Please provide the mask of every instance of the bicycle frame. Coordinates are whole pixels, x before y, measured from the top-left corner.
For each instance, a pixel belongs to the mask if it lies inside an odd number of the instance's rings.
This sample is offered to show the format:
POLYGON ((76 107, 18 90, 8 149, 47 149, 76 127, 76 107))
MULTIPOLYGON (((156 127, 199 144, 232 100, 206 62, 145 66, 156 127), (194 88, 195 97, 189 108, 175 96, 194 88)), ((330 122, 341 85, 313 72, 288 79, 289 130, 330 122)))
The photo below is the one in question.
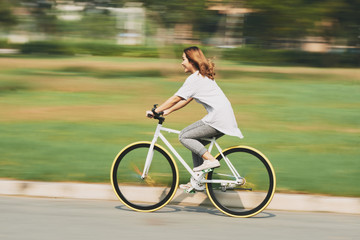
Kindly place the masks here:
POLYGON ((147 175, 150 168, 154 152, 154 147, 159 137, 163 142, 167 146, 180 162, 196 181, 198 181, 201 183, 213 183, 236 184, 243 184, 244 182, 243 178, 242 178, 228 158, 223 155, 222 150, 218 143, 216 142, 216 138, 204 138, 204 140, 210 141, 210 144, 208 150, 211 154, 214 144, 222 156, 227 165, 231 171, 233 175, 234 181, 228 180, 209 180, 203 179, 203 174, 197 175, 174 148, 161 132, 161 131, 165 131, 171 133, 180 134, 180 131, 163 127, 160 123, 157 126, 156 130, 147 155, 143 172, 141 178, 144 179, 147 175))

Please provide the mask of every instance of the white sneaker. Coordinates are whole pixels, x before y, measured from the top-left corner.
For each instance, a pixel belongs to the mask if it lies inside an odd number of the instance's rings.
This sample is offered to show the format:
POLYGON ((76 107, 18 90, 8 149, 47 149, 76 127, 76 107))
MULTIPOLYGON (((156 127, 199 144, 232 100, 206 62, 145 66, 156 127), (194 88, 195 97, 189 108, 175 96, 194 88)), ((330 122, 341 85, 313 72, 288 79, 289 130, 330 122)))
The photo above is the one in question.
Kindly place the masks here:
POLYGON ((204 160, 203 164, 199 166, 194 168, 193 171, 196 172, 204 170, 213 168, 217 168, 220 167, 220 164, 218 160, 212 161, 208 160, 204 160))
POLYGON ((188 184, 180 184, 179 187, 180 189, 187 190, 191 188, 192 188, 192 186, 191 182, 186 183, 188 184))
POLYGON ((191 182, 186 183, 188 184, 181 184, 180 183, 179 188, 184 190, 185 193, 195 193, 195 190, 191 183, 191 182))

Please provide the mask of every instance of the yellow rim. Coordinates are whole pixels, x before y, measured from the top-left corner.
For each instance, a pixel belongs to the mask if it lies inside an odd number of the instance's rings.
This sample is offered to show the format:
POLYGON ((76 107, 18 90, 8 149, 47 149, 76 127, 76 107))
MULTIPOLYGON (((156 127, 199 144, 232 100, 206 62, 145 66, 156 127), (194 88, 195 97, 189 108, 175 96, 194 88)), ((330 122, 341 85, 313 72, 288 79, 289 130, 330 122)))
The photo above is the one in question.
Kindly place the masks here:
POLYGON ((176 174, 176 180, 175 189, 169 200, 162 205, 154 209, 148 210, 140 210, 132 207, 125 203, 120 197, 116 191, 113 180, 113 173, 116 161, 119 156, 127 149, 135 145, 142 144, 151 144, 151 142, 145 141, 140 141, 128 145, 119 152, 115 158, 112 165, 110 174, 111 184, 114 191, 119 200, 126 206, 131 209, 140 212, 152 212, 160 209, 166 205, 172 200, 176 193, 177 187, 179 184, 179 176, 178 169, 177 165, 172 156, 166 149, 161 146, 157 144, 154 145, 161 149, 170 157, 170 158, 174 165, 176 174))
MULTIPOLYGON (((276 184, 276 177, 274 169, 271 163, 267 158, 266 156, 256 149, 248 146, 235 146, 226 149, 222 151, 224 152, 227 151, 231 149, 238 148, 242 148, 249 149, 257 153, 263 157, 270 167, 271 171, 273 175, 274 187, 272 191, 271 195, 268 202, 259 210, 256 212, 248 215, 240 216, 231 214, 223 210, 219 207, 217 205, 209 193, 208 183, 207 185, 206 183, 206 188, 207 194, 210 200, 216 208, 225 214, 229 216, 243 218, 251 217, 261 212, 262 211, 269 205, 273 198, 275 192, 276 184)), ((216 159, 220 154, 220 153, 215 156, 216 159)))

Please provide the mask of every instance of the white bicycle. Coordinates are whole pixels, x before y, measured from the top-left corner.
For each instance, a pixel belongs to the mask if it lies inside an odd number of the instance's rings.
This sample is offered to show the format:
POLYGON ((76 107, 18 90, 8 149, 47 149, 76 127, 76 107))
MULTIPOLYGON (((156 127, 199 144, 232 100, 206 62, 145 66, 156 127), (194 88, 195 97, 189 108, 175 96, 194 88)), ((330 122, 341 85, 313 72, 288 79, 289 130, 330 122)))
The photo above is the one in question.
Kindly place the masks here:
POLYGON ((163 207, 171 201, 175 194, 179 183, 179 177, 178 168, 171 154, 164 148, 156 143, 160 138, 190 174, 191 178, 192 189, 196 191, 206 191, 211 202, 224 214, 235 217, 251 217, 261 212, 268 206, 272 199, 275 191, 276 179, 274 170, 270 162, 262 153, 255 149, 247 146, 235 146, 222 150, 215 138, 207 139, 210 143, 208 150, 210 153, 215 146, 218 152, 216 158, 221 162, 221 167, 200 172, 194 172, 161 132, 179 134, 180 131, 162 127, 165 118, 153 111, 154 117, 158 122, 152 142, 142 141, 133 143, 123 148, 115 158, 111 170, 111 183, 116 194, 122 203, 131 209, 142 212, 150 212, 155 211, 163 207))

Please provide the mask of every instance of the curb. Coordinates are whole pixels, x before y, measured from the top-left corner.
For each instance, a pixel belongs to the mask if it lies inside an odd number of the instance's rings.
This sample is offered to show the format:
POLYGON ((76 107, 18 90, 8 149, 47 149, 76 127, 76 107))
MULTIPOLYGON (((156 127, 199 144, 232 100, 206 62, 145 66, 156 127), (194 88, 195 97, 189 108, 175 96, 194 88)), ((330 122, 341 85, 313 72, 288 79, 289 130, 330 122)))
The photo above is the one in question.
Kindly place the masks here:
MULTIPOLYGON (((0 180, 0 195, 19 196, 47 197, 58 198, 92 199, 101 200, 118 200, 110 184, 71 183, 55 182, 39 182, 31 181, 9 180, 0 180)), ((267 210, 303 211, 318 212, 327 212, 353 214, 360 214, 360 198, 350 197, 336 197, 312 195, 300 194, 295 194, 275 193, 274 197, 267 210)), ((205 192, 199 192, 195 194, 187 194, 179 189, 170 204, 199 205, 212 205, 205 192)))

